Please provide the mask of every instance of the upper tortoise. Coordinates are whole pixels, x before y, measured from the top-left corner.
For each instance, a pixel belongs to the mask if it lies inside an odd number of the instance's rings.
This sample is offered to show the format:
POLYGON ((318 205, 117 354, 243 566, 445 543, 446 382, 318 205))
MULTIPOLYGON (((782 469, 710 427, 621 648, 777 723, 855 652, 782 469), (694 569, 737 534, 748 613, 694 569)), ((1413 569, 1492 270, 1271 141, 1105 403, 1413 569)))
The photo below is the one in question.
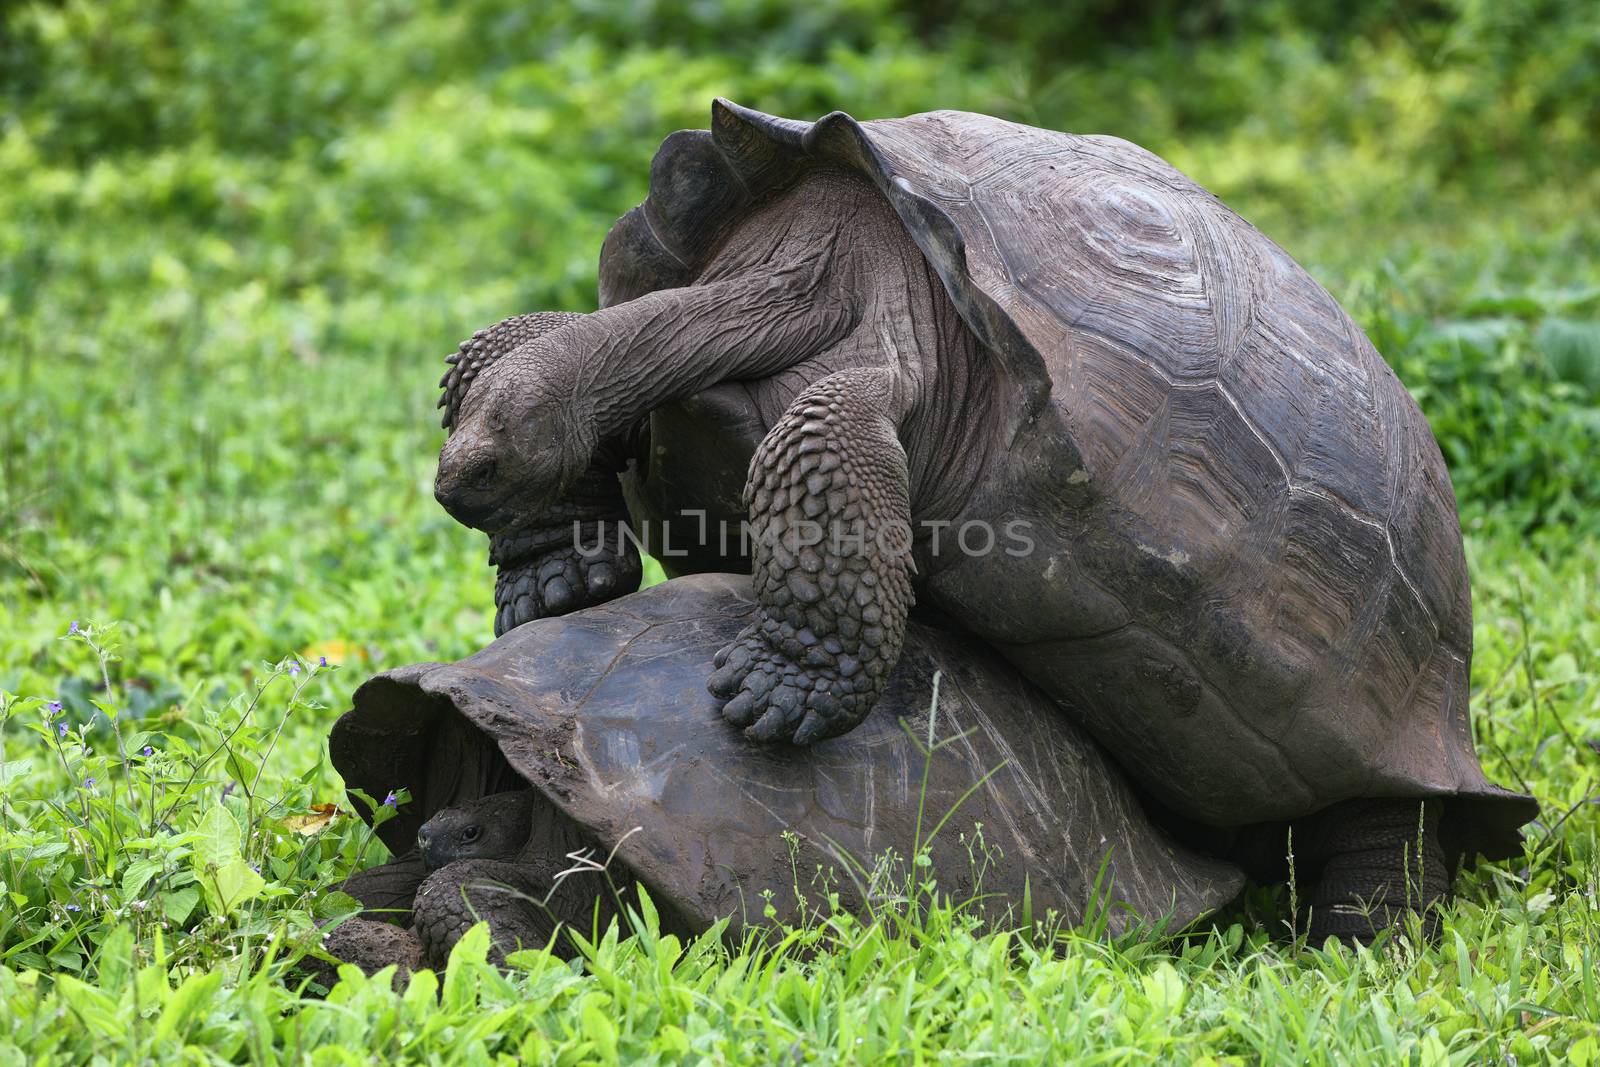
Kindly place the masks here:
POLYGON ((488 532, 499 573, 497 629, 622 594, 636 582, 638 555, 627 542, 587 555, 573 537, 631 513, 671 570, 737 566, 742 548, 717 528, 749 511, 760 620, 720 653, 709 683, 728 719, 759 740, 813 741, 849 730, 869 712, 898 653, 913 595, 989 642, 1076 713, 1159 803, 1212 827, 1284 822, 1356 798, 1396 800, 1351 807, 1351 853, 1415 848, 1419 832, 1446 855, 1513 853, 1533 802, 1488 783, 1475 756, 1467 707, 1472 612, 1451 481, 1422 413, 1357 325, 1284 251, 1156 155, 1114 137, 1069 135, 955 111, 860 123, 841 112, 807 124, 716 102, 710 131, 675 132, 654 157, 649 198, 615 224, 601 252, 599 312, 514 317, 464 343, 444 381, 447 428, 435 494, 457 519, 488 532))

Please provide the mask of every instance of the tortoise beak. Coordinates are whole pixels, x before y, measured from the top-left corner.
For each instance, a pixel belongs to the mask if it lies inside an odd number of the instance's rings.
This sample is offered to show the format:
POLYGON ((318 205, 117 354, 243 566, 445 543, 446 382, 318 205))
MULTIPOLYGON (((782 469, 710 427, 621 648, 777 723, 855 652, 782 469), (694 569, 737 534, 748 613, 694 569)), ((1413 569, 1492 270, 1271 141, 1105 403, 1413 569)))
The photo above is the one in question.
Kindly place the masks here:
POLYGON ((458 521, 467 526, 480 529, 498 510, 498 495, 495 476, 497 472, 497 455, 488 442, 476 440, 470 435, 456 434, 448 441, 441 453, 434 486, 435 499, 458 521))
POLYGON ((433 836, 428 828, 425 826, 419 830, 417 837, 417 845, 425 866, 430 871, 438 868, 437 858, 433 853, 432 845, 434 844, 433 836))

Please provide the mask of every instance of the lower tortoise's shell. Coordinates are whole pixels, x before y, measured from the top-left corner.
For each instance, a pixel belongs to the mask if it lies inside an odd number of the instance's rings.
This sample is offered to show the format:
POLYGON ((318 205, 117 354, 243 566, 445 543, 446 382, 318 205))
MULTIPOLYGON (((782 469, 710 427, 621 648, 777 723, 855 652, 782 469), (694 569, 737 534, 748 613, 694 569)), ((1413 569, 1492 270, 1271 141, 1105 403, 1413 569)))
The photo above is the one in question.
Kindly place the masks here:
POLYGON ((999 656, 954 634, 914 623, 888 693, 868 722, 847 736, 807 748, 763 747, 727 726, 704 684, 715 652, 735 636, 757 610, 746 577, 702 575, 681 578, 599 607, 523 625, 459 664, 410 666, 378 675, 362 686, 329 738, 332 761, 349 786, 377 796, 405 786, 414 802, 377 832, 396 854, 407 852, 421 823, 437 810, 529 781, 690 928, 762 916, 768 896, 782 919, 795 917, 797 890, 818 907, 830 882, 846 907, 861 909, 866 894, 900 892, 921 829, 941 891, 996 918, 1020 919, 1026 898, 1038 918, 1051 911, 1074 923, 1100 908, 1115 931, 1141 919, 1185 924, 1234 897, 1243 880, 1236 867, 1187 849, 1150 823, 1120 772, 1058 707, 999 656))

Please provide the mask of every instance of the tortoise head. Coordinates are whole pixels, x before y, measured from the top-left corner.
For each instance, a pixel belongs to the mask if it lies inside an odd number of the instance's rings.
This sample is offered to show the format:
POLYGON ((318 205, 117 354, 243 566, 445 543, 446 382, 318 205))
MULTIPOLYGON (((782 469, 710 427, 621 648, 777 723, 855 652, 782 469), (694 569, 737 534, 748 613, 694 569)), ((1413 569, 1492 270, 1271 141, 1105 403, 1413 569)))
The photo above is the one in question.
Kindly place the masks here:
POLYGON ((425 867, 431 871, 460 860, 471 859, 516 860, 527 844, 531 835, 534 800, 532 789, 496 794, 437 812, 419 829, 417 842, 425 867))
POLYGON ((482 367, 464 398, 440 456, 434 486, 437 501, 462 524, 492 533, 523 526, 549 507, 588 465, 594 446, 593 420, 582 415, 572 354, 541 337, 482 367))

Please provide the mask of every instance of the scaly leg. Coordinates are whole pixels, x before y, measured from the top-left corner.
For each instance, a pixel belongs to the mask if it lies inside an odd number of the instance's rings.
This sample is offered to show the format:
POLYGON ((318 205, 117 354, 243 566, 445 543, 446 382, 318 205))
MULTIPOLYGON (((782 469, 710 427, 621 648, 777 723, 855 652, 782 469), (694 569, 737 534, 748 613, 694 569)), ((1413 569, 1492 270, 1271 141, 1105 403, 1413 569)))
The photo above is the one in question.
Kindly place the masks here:
POLYGON ((457 940, 478 921, 488 922, 494 946, 492 958, 502 964, 505 954, 524 948, 542 948, 554 938, 557 922, 539 903, 550 888, 528 866, 504 861, 469 859, 448 864, 428 876, 416 895, 414 930, 420 945, 420 955, 424 965, 442 968, 457 940))
POLYGON ((1347 941, 1367 942, 1412 911, 1423 916, 1423 932, 1430 939, 1438 935, 1437 907, 1449 898, 1451 877, 1439 840, 1440 800, 1371 799, 1345 802, 1320 814, 1312 825, 1314 854, 1321 860, 1321 870, 1311 894, 1310 941, 1318 946, 1331 935, 1347 941))
POLYGON ((508 318, 491 327, 477 331, 472 337, 460 343, 458 351, 445 358, 450 368, 441 378, 439 384, 443 391, 436 407, 445 409, 440 424, 448 431, 454 428, 461 405, 474 380, 493 363, 519 346, 583 318, 582 314, 565 312, 537 312, 508 318))
MULTIPOLYGON (((555 856, 517 861, 466 859, 450 863, 429 875, 416 895, 414 927, 424 965, 442 968, 457 940, 478 921, 488 922, 493 944, 491 959, 499 965, 510 952, 549 945, 563 924, 586 938, 600 934, 620 915, 608 876, 588 869, 562 875, 561 866, 572 861, 555 856), (598 933, 591 927, 598 920, 598 933)), ((573 955, 571 943, 561 945, 562 955, 573 955)))
POLYGON ((761 606, 759 619, 718 654, 707 688, 726 701, 723 716, 759 741, 787 740, 803 744, 843 734, 861 722, 877 700, 899 655, 911 602, 911 535, 907 461, 896 431, 895 379, 888 369, 857 369, 834 373, 804 391, 764 439, 753 460, 746 489, 753 527, 754 587, 761 606))

